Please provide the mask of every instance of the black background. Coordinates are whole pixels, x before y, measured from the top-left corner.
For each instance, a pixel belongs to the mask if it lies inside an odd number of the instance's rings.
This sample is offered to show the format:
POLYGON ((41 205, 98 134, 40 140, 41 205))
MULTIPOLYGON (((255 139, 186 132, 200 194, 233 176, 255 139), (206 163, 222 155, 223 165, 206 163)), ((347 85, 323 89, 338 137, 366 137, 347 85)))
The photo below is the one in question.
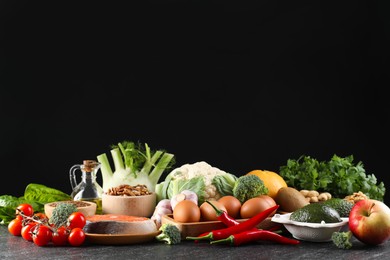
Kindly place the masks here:
MULTIPOLYGON (((342 156, 354 155, 355 162, 362 161, 367 174, 373 174, 388 187, 389 108, 387 94, 390 33, 389 4, 384 1, 211 1, 165 0, 128 3, 1 1, 0 11, 1 19, 1 59, 0 132, 1 194, 22 195, 26 185, 31 182, 44 184, 70 193, 69 170, 71 166, 110 150, 110 145, 125 140, 147 142, 152 149, 164 149, 175 154, 177 167, 183 164, 203 161, 239 176, 253 169, 266 169, 278 172, 281 165, 304 154, 322 160, 328 160, 335 154, 342 156)), ((390 200, 387 192, 385 202, 390 200)))

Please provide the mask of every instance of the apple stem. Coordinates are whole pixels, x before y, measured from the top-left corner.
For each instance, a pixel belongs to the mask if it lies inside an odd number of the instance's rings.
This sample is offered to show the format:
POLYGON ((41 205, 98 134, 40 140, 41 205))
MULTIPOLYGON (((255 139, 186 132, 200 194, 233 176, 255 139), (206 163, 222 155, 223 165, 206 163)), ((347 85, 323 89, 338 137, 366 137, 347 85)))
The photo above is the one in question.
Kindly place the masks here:
POLYGON ((373 202, 370 207, 368 213, 368 217, 371 213, 372 209, 375 205, 375 203, 373 202))

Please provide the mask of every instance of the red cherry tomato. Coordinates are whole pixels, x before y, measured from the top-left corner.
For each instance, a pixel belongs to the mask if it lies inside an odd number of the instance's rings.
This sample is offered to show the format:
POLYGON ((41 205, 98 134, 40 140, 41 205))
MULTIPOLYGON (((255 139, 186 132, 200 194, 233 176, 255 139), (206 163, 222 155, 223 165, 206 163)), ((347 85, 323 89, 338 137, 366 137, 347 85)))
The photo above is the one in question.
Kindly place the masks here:
POLYGON ((73 246, 79 246, 83 244, 85 240, 85 233, 83 229, 81 228, 73 228, 70 233, 68 239, 69 244, 73 246))
POLYGON ((34 213, 34 217, 42 221, 48 220, 48 218, 45 213, 37 212, 39 213, 34 213))
POLYGON ((22 226, 23 221, 18 218, 14 218, 8 225, 8 229, 9 233, 10 233, 15 236, 21 236, 21 232, 23 225, 22 226))
POLYGON ((80 228, 82 229, 84 227, 86 223, 86 219, 83 213, 79 212, 74 212, 68 217, 69 225, 69 229, 71 230, 75 228, 80 228))
POLYGON ((54 233, 53 231, 52 241, 54 245, 59 246, 63 246, 68 244, 68 239, 69 233, 67 228, 63 226, 60 226, 54 233))
POLYGON ((44 246, 48 244, 52 239, 52 231, 48 226, 42 225, 40 225, 34 230, 33 235, 33 243, 39 246, 44 246))
POLYGON ((27 216, 31 217, 32 215, 33 217, 34 212, 33 208, 30 204, 26 203, 22 203, 24 204, 20 204, 16 209, 16 214, 18 215, 20 212, 27 216))
POLYGON ((34 227, 38 224, 36 222, 32 222, 22 227, 21 231, 21 235, 25 240, 29 241, 33 241, 33 237, 32 236, 34 227))

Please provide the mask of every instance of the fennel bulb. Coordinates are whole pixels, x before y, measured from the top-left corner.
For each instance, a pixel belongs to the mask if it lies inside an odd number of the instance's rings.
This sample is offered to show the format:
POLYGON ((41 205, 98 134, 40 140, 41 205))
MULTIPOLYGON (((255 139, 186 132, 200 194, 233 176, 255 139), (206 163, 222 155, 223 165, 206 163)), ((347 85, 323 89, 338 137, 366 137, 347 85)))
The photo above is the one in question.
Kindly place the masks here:
POLYGON ((165 170, 169 169, 175 162, 173 154, 166 152, 162 150, 152 151, 146 143, 143 145, 128 141, 124 141, 115 146, 110 150, 115 169, 113 173, 107 154, 104 153, 97 156, 97 160, 101 163, 102 183, 104 193, 106 192, 111 188, 125 184, 133 186, 140 184, 146 185, 149 191, 154 192, 159 179, 165 170))

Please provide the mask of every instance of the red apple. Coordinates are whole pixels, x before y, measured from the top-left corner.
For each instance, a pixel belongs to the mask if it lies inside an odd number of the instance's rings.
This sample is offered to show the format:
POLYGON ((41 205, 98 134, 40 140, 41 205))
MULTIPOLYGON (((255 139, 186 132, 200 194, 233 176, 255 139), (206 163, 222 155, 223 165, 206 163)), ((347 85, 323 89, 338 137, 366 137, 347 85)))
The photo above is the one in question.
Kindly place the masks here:
POLYGON ((349 229, 357 239, 366 244, 371 245, 378 245, 383 243, 387 241, 390 237, 390 209, 387 205, 380 201, 372 199, 365 199, 367 200, 362 200, 355 203, 350 212, 349 219, 349 229))

